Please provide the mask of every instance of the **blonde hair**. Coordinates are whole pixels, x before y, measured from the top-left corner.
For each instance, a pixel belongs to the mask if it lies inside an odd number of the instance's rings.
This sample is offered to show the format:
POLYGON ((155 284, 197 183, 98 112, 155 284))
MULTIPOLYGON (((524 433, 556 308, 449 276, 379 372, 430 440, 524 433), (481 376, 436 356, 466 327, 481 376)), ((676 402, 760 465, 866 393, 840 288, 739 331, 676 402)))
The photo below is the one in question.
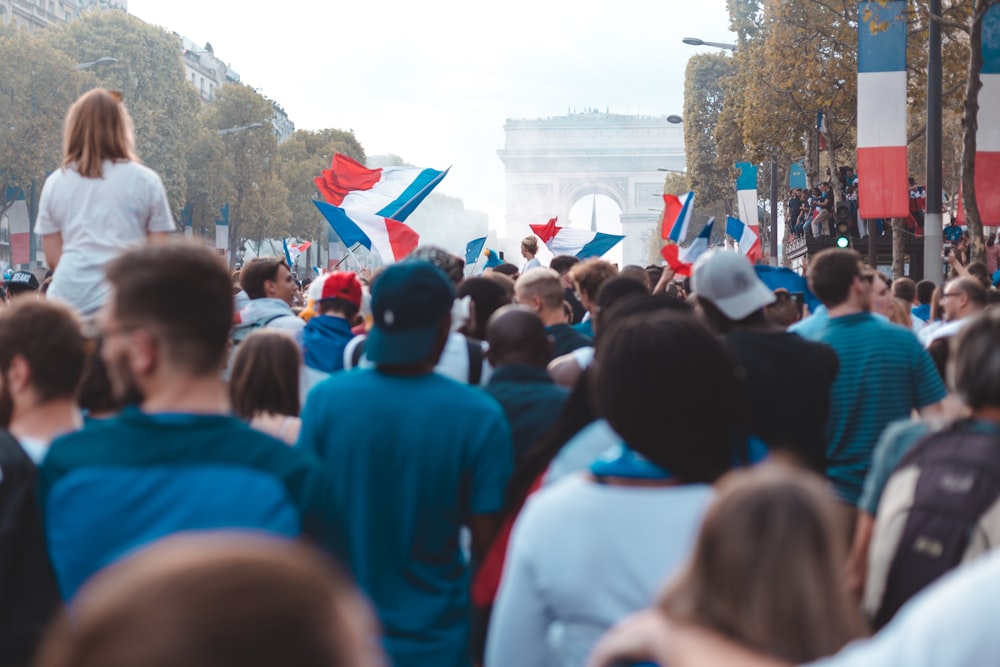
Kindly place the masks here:
POLYGON ((768 464, 728 474, 718 484, 718 494, 705 516, 691 559, 660 600, 660 607, 669 616, 718 631, 738 643, 799 665, 836 652, 843 646, 866 632, 862 617, 841 582, 841 569, 846 557, 844 516, 821 480, 814 475, 779 464, 768 464))
POLYGON ((531 235, 522 239, 521 244, 522 249, 533 255, 537 254, 538 250, 538 241, 536 237, 531 235))
POLYGON ((910 308, 908 304, 899 298, 893 298, 892 313, 890 317, 890 321, 908 328, 912 328, 912 318, 910 308))
POLYGON ((132 120, 118 96, 103 88, 95 88, 81 95, 71 107, 66 117, 63 137, 64 167, 72 167, 82 176, 89 178, 99 178, 103 175, 102 164, 103 160, 139 162, 134 147, 134 129, 132 120))

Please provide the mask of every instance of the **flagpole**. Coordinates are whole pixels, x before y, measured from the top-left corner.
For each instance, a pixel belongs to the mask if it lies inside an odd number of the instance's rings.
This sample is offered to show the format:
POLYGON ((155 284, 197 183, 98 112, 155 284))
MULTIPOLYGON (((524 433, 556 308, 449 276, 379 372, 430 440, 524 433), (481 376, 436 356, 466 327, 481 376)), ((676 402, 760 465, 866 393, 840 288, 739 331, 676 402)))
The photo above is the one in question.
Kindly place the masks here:
POLYGON ((365 268, 357 257, 354 253, 354 250, 360 243, 356 243, 351 246, 346 248, 350 256, 354 260, 358 267, 359 272, 364 270, 365 268))

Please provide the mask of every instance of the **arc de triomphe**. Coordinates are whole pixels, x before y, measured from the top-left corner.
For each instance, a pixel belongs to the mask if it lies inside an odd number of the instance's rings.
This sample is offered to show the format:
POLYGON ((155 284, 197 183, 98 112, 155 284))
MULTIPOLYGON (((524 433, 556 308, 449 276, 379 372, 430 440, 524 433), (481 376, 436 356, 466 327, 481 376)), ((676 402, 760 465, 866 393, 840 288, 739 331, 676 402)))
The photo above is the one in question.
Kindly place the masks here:
POLYGON ((565 116, 534 120, 507 120, 505 148, 498 153, 506 168, 506 226, 508 239, 530 234, 529 224, 543 224, 554 215, 568 223, 570 210, 577 201, 590 194, 605 195, 617 203, 621 211, 624 264, 647 265, 650 237, 654 233, 663 204, 661 198, 664 176, 657 168, 680 171, 686 167, 682 126, 669 123, 665 117, 632 116, 589 111, 565 116))

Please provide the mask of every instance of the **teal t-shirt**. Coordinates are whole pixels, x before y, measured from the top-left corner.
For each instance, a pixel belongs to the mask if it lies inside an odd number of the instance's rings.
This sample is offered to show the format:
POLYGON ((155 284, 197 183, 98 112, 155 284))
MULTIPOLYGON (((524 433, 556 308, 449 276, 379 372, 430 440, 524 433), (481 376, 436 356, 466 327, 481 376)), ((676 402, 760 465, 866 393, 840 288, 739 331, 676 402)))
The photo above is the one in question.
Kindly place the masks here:
POLYGON ((942 400, 946 394, 946 389, 930 357, 911 330, 865 313, 831 318, 815 339, 828 344, 837 354, 840 366, 831 391, 831 407, 826 430, 828 468, 827 474, 841 499, 851 504, 858 502, 876 443, 883 431, 891 422, 908 417, 914 408, 919 409, 942 400))
POLYGON ((89 421, 83 430, 63 436, 53 443, 41 467, 40 486, 49 549, 63 598, 68 600, 89 576, 128 553, 176 532, 221 529, 244 529, 291 537, 307 534, 335 553, 342 536, 329 482, 315 460, 227 415, 147 414, 131 406, 116 418, 89 421))
POLYGON ((499 404, 481 392, 436 374, 407 377, 389 376, 371 368, 334 375, 314 388, 307 399, 297 446, 319 458, 330 476, 339 505, 346 509, 347 560, 357 581, 375 605, 384 630, 384 645, 394 664, 409 667, 467 667, 472 664, 469 649, 470 609, 467 566, 459 545, 459 531, 470 515, 498 513, 503 507, 505 488, 513 469, 511 433, 499 404))

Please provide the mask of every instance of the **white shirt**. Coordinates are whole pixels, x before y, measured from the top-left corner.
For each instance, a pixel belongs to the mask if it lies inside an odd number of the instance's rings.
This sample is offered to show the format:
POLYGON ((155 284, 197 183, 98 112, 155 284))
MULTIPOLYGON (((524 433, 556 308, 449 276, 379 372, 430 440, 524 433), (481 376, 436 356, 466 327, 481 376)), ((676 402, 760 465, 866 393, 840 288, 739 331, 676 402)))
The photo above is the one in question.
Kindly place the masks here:
POLYGON ((504 572, 492 614, 486 650, 485 667, 582 667, 595 643, 610 626, 631 613, 651 605, 667 579, 680 567, 692 550, 701 518, 712 496, 711 486, 703 485, 664 487, 625 487, 599 484, 577 474, 531 496, 512 530, 504 572))
POLYGON ((980 667, 1000 664, 1000 633, 996 629, 996 620, 1000 613, 1000 552, 993 553, 952 571, 911 599, 897 614, 890 623, 871 639, 854 642, 835 656, 813 663, 813 667, 881 667, 885 666, 928 667, 980 667))
POLYGON ((47 178, 41 194, 36 229, 38 235, 62 234, 63 249, 46 296, 68 303, 84 315, 94 314, 107 299, 110 288, 104 280, 105 265, 127 248, 143 243, 150 232, 173 232, 175 228, 166 194, 159 176, 149 168, 133 162, 116 162, 104 161, 103 176, 98 178, 85 178, 72 168, 58 169, 47 178))

